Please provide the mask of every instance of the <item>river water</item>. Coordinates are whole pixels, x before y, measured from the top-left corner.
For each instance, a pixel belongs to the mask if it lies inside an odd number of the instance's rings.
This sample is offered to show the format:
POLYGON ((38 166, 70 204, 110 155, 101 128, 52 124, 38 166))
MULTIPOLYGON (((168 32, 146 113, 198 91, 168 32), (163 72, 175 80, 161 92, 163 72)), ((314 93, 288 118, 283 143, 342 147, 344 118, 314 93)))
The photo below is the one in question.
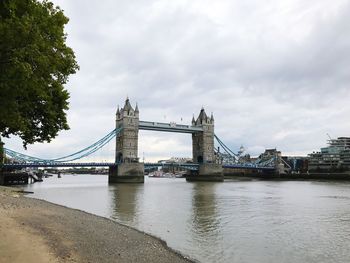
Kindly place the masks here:
POLYGON ((187 183, 185 179, 145 178, 145 184, 128 184, 108 185, 108 177, 101 175, 64 175, 59 179, 55 177, 46 178, 44 182, 30 185, 25 190, 34 191, 33 197, 107 217, 159 237, 167 242, 170 247, 201 262, 257 262, 261 263, 302 262, 350 262, 350 182, 294 181, 226 181, 222 183, 187 183))

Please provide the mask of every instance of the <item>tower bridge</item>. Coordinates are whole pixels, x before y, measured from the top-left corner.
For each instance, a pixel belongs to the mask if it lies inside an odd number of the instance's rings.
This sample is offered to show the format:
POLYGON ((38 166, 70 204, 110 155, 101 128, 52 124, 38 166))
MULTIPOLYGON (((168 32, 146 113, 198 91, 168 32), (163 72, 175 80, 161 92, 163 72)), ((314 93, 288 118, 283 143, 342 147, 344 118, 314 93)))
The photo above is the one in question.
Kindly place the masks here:
POLYGON ((216 156, 214 150, 214 119, 212 114, 209 118, 202 107, 197 119, 192 119, 191 125, 181 125, 174 123, 164 123, 145 121, 139 121, 139 110, 137 105, 133 108, 130 103, 129 99, 127 98, 124 105, 120 110, 118 106, 116 117, 116 129, 121 129, 116 138, 116 149, 115 160, 118 165, 110 168, 109 178, 109 182, 144 182, 144 164, 139 162, 138 153, 138 136, 139 130, 146 130, 166 132, 187 133, 192 134, 192 139, 193 161, 198 164, 198 172, 189 175, 188 180, 199 180, 222 181, 223 177, 222 171, 223 171, 222 165, 217 162, 216 156))
POLYGON ((139 130, 166 132, 184 133, 191 134, 192 138, 192 151, 193 163, 177 164, 188 170, 188 174, 186 178, 189 181, 223 181, 223 168, 244 169, 267 171, 272 171, 277 169, 280 157, 271 155, 266 158, 259 158, 253 162, 241 158, 226 146, 214 133, 214 118, 212 113, 209 118, 203 107, 196 119, 193 117, 190 125, 177 124, 172 122, 170 123, 143 121, 139 119, 139 110, 137 104, 134 109, 127 98, 123 107, 117 109, 116 116, 116 128, 98 141, 87 147, 75 153, 58 158, 52 159, 44 159, 30 156, 8 149, 4 149, 6 154, 17 162, 5 164, 2 166, 7 169, 17 169, 27 167, 109 167, 109 183, 115 183, 136 182, 140 183, 144 182, 144 174, 145 168, 160 166, 165 166, 155 163, 143 163, 139 162, 138 151, 138 144, 139 130), (113 163, 99 162, 90 163, 75 162, 101 149, 115 137, 115 159, 113 163), (221 152, 214 147, 214 138, 225 152, 221 152))

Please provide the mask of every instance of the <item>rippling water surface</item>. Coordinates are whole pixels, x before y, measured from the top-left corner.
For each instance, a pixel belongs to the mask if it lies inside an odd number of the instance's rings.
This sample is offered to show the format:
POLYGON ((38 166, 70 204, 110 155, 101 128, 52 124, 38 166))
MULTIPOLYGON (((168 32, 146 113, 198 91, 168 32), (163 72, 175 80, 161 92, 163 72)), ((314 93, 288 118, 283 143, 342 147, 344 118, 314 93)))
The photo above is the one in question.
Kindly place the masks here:
POLYGON ((110 218, 139 229, 161 238, 171 247, 202 262, 264 262, 268 263, 293 262, 350 262, 350 182, 287 181, 226 181, 222 183, 188 183, 183 179, 145 178, 145 184, 128 184, 108 185, 107 176, 97 175, 64 175, 59 179, 54 177, 45 179, 43 183, 28 185, 27 190, 34 191, 34 197, 110 218))

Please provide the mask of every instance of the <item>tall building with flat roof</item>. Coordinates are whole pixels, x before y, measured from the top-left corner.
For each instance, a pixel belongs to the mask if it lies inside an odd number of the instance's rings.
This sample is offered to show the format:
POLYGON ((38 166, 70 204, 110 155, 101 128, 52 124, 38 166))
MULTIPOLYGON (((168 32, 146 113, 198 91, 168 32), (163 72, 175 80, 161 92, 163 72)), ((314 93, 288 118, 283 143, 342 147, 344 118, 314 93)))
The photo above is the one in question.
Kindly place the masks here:
POLYGON ((320 152, 309 154, 309 171, 320 171, 329 172, 336 171, 334 172, 350 171, 350 137, 339 137, 336 139, 332 139, 328 140, 328 147, 321 148, 320 152))

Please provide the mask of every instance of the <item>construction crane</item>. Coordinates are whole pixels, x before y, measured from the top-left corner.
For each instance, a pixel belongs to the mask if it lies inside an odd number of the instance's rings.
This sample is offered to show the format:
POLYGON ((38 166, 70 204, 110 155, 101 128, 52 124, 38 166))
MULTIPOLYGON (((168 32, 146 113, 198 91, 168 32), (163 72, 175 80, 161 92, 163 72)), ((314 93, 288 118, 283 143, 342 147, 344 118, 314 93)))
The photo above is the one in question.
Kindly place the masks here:
POLYGON ((328 134, 330 133, 326 133, 326 134, 331 142, 332 139, 330 135, 328 134))

